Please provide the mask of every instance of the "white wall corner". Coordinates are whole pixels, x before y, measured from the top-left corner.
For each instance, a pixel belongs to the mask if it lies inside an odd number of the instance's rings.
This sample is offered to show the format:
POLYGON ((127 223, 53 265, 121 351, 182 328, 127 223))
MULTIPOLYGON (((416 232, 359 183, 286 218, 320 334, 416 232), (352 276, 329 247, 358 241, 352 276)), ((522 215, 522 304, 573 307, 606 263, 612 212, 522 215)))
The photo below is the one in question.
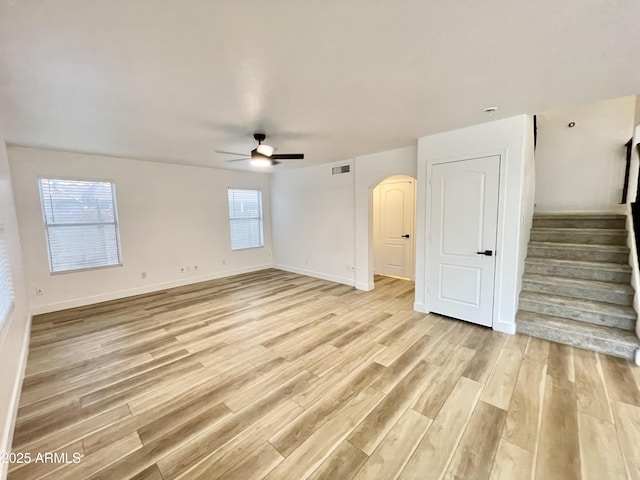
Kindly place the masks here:
POLYGON ((414 311, 427 314, 428 313, 430 313, 427 307, 424 303, 420 302, 414 302, 414 311))
POLYGON ((514 322, 510 322, 498 321, 492 326, 493 330, 512 335, 516 333, 516 326, 514 322))
MULTIPOLYGON (((29 348, 32 317, 29 313, 26 323, 24 321, 24 330, 16 333, 22 336, 17 362, 17 368, 14 380, 12 385, 6 385, 6 387, 11 389, 11 395, 6 413, 2 430, 2 437, 0 440, 0 452, 10 452, 18 413, 19 403, 23 382, 25 374, 29 348)), ((13 348, 3 348, 0 357, 3 363, 11 364, 12 360, 4 357, 3 353, 9 352, 9 354, 13 353, 13 348)), ((7 474, 8 464, 2 463, 0 466, 0 479, 5 478, 7 474)), ((7 325, 8 329, 17 328, 15 324, 21 324, 14 318, 12 324, 7 325)), ((9 337, 13 338, 16 336, 10 332, 5 332, 6 336, 2 340, 4 343, 9 337)), ((3 379, 9 381, 10 379, 3 379)))
POLYGON ((630 249, 629 256, 629 264, 632 269, 631 284, 634 288, 633 306, 636 312, 636 334, 640 339, 640 315, 637 313, 640 312, 640 296, 639 292, 640 286, 640 273, 639 262, 637 254, 637 248, 635 238, 633 217, 630 203, 626 203, 626 227, 628 235, 627 243, 630 249))
POLYGON ((363 291, 370 291, 374 290, 374 283, 372 282, 360 282, 356 281, 355 286, 356 289, 363 291))

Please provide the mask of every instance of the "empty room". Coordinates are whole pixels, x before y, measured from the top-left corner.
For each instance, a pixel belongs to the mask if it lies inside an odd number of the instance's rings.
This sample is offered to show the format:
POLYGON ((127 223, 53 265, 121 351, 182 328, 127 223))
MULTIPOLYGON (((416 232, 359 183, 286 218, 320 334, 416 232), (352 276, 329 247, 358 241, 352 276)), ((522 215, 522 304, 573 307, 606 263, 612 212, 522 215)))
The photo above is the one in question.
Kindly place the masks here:
POLYGON ((115 0, 108 2, 0 0, 0 479, 211 480, 640 479, 640 82, 638 2, 501 2, 339 1, 115 0))

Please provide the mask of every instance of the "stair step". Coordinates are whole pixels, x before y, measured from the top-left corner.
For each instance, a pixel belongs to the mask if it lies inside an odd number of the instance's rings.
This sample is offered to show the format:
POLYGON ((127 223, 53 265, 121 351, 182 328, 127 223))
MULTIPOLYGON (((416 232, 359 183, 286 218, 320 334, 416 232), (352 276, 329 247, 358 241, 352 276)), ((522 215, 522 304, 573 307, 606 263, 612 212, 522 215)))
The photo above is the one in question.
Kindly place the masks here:
POLYGON ((548 340, 623 358, 632 361, 636 350, 640 347, 640 341, 633 332, 614 328, 588 324, 568 319, 542 314, 523 311, 518 311, 516 315, 516 328, 517 332, 548 340))
POLYGON ((627 237, 627 232, 623 229, 598 229, 576 228, 533 228, 531 231, 531 241, 540 242, 569 243, 573 244, 626 245, 627 237))
POLYGON ((634 330, 637 316, 634 307, 589 300, 570 298, 565 296, 546 293, 533 292, 521 290, 519 308, 524 311, 540 314, 549 315, 582 322, 618 328, 626 330, 634 330))
POLYGON ((631 276, 631 266, 616 263, 594 262, 571 260, 563 260, 550 258, 536 257, 527 257, 525 261, 526 267, 525 272, 588 280, 594 280, 604 282, 630 284, 631 276))
POLYGON ((584 214, 535 214, 533 220, 533 228, 577 228, 606 229, 625 229, 626 225, 626 216, 617 214, 604 215, 584 214))
POLYGON ((531 257, 561 259, 562 260, 571 260, 628 264, 629 248, 625 246, 611 245, 598 245, 532 241, 529 244, 528 254, 531 257))
POLYGON ((634 290, 630 285, 603 282, 592 280, 575 279, 555 276, 531 273, 524 273, 522 288, 526 291, 559 295, 577 299, 592 300, 614 304, 631 306, 633 304, 634 290))

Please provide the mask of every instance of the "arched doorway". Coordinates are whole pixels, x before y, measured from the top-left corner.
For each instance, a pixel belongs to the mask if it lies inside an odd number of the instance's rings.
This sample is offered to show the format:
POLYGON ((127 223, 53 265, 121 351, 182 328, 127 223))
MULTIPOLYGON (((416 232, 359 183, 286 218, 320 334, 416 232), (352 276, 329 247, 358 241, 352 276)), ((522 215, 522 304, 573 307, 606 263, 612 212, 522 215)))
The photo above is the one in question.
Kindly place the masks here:
POLYGON ((377 276, 387 276, 410 280, 415 280, 415 222, 416 200, 416 179, 406 175, 393 175, 385 178, 372 188, 372 208, 370 237, 373 253, 373 265, 374 283, 377 276))

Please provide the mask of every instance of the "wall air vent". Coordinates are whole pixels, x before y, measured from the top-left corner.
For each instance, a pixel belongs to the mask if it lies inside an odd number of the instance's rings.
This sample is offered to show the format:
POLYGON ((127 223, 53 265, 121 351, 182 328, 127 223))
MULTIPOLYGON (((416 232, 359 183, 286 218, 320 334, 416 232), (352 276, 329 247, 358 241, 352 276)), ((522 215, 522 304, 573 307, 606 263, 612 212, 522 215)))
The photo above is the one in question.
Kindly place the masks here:
POLYGON ((334 175, 338 174, 349 173, 350 171, 350 165, 342 165, 344 166, 333 167, 332 170, 332 174, 334 175))

